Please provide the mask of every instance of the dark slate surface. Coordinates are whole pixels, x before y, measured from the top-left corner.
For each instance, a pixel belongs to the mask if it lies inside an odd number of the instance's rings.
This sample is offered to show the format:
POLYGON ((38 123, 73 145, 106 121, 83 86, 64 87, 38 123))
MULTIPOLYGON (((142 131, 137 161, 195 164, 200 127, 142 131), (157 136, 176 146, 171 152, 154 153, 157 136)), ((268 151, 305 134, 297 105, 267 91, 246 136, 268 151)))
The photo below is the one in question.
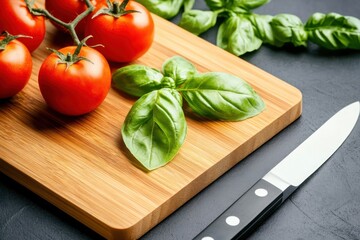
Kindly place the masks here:
MULTIPOLYGON (((252 185, 339 109, 352 102, 360 100, 360 51, 327 51, 311 45, 307 48, 293 48, 289 47, 280 49, 264 46, 258 51, 242 56, 242 58, 284 80, 301 90, 303 94, 303 113, 300 118, 216 181, 157 226, 141 238, 145 240, 191 239, 252 185)), ((349 138, 324 166, 302 185, 296 192, 249 237, 250 240, 308 239, 317 240, 351 240, 360 239, 360 123, 358 123, 349 138)), ((63 239, 82 240, 102 238, 89 229, 7 177, 0 173, 0 240, 42 240, 47 239, 58 240, 63 239)), ((324 1, 302 0, 293 1, 283 0, 274 0, 268 4, 258 9, 257 13, 267 14, 290 13, 297 15, 304 21, 314 12, 335 12, 360 18, 360 5, 357 0, 330 0, 324 1)), ((200 36, 215 44, 216 30, 212 30, 200 36)), ((204 0, 197 0, 196 8, 205 9, 204 0)), ((178 22, 178 17, 171 21, 178 22)))

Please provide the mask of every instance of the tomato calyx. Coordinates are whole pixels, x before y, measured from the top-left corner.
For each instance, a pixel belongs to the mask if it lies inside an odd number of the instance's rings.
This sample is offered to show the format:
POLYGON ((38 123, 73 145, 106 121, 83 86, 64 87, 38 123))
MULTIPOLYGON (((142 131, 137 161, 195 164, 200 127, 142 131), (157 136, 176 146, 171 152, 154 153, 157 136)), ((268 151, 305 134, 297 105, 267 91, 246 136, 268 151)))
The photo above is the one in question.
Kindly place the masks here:
POLYGON ((104 7, 102 8, 94 14, 92 18, 94 18, 98 16, 103 14, 112 16, 116 18, 118 18, 124 15, 132 13, 140 13, 139 11, 135 10, 130 10, 132 9, 126 10, 127 3, 128 5, 129 0, 123 0, 120 4, 120 2, 116 0, 117 1, 112 2, 109 0, 107 0, 107 7, 104 7))
POLYGON ((94 64, 92 61, 85 57, 79 56, 79 54, 81 50, 82 47, 86 45, 86 41, 93 36, 88 36, 79 43, 76 48, 74 52, 74 53, 67 52, 69 53, 65 54, 55 49, 47 48, 51 51, 55 54, 56 54, 59 59, 58 59, 57 63, 60 64, 66 64, 66 69, 67 69, 72 65, 77 63, 78 62, 83 60, 91 63, 94 64))
POLYGON ((27 38, 32 38, 32 37, 24 35, 12 35, 10 34, 6 31, 4 31, 0 36, 4 36, 5 37, 1 40, 0 41, 0 51, 5 50, 6 46, 12 41, 18 38, 22 38, 20 37, 27 38))

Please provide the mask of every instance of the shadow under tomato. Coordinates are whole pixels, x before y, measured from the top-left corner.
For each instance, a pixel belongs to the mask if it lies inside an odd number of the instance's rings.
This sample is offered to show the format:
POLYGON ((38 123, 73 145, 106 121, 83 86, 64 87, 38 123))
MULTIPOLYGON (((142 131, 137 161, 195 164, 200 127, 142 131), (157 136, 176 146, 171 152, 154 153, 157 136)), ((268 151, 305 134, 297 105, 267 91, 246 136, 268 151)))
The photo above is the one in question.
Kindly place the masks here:
POLYGON ((52 45, 57 47, 58 48, 62 48, 68 46, 70 46, 74 44, 70 34, 63 31, 58 30, 54 31, 54 34, 50 36, 50 41, 52 45))
POLYGON ((20 109, 22 105, 26 96, 21 92, 14 96, 6 98, 0 99, 0 111, 18 111, 19 107, 20 109))
POLYGON ((12 106, 17 103, 16 99, 13 98, 15 97, 11 97, 11 98, 0 99, 0 109, 7 108, 11 107, 12 106))
POLYGON ((31 117, 30 124, 32 127, 38 131, 45 131, 53 129, 66 129, 69 124, 73 124, 88 118, 90 113, 85 115, 77 116, 68 116, 58 113, 45 105, 41 107, 32 112, 31 117))

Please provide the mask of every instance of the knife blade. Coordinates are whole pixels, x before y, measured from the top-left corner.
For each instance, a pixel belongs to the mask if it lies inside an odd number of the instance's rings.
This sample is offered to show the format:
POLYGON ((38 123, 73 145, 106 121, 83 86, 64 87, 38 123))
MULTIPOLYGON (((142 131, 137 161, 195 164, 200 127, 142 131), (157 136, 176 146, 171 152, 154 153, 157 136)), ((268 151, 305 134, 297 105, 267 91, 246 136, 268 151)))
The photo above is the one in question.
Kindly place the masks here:
POLYGON ((338 149, 349 135, 356 124, 360 113, 360 103, 357 101, 341 109, 288 155, 273 168, 262 178, 257 182, 199 234, 193 240, 215 240, 242 239, 248 235, 259 223, 267 217, 278 207, 313 173, 338 149))

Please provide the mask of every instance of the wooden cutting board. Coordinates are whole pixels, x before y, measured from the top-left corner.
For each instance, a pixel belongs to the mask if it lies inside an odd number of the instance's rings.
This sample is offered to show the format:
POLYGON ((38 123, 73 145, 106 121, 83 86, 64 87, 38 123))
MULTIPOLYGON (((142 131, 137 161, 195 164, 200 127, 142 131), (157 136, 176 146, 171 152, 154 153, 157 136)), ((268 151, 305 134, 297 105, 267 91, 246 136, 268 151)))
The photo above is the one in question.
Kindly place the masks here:
POLYGON ((220 71, 230 73, 242 78, 252 85, 266 103, 266 110, 256 117, 240 122, 222 122, 197 119, 191 116, 187 117, 188 133, 184 144, 179 153, 170 164, 151 172, 145 172, 134 165, 134 160, 126 149, 121 138, 120 129, 129 110, 135 100, 112 89, 102 105, 95 111, 83 117, 72 118, 59 115, 48 109, 42 98, 37 83, 37 74, 43 59, 50 53, 45 47, 59 48, 64 44, 63 37, 49 23, 45 42, 33 54, 34 65, 31 80, 24 90, 12 99, 0 102, 0 170, 23 185, 108 239, 137 239, 173 212, 201 190, 300 116, 302 107, 302 96, 299 90, 256 67, 161 18, 153 16, 156 24, 156 34, 155 41, 150 51, 136 62, 160 69, 164 60, 175 55, 183 56, 195 64, 199 71, 220 71))

